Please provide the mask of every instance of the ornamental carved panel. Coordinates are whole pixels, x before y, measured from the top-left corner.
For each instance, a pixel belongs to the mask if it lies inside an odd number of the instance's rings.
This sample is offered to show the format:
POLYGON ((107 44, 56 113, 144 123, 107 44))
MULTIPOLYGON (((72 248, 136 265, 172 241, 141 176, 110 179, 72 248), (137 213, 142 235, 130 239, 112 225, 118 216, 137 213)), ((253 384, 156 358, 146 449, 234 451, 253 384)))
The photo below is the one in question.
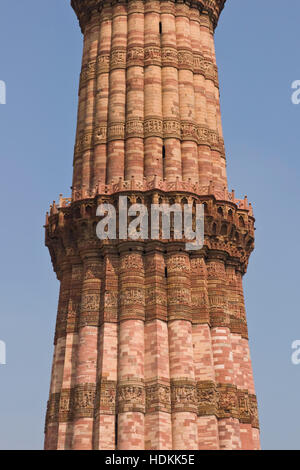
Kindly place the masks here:
POLYGON ((126 255, 121 258, 121 264, 120 268, 125 271, 134 269, 139 271, 144 268, 143 267, 143 260, 141 256, 137 254, 129 254, 131 255, 126 255))
POLYGON ((198 412, 198 416, 203 416, 216 415, 218 408, 218 396, 216 386, 214 382, 210 381, 203 381, 197 383, 197 390, 198 412))
POLYGON ((173 256, 168 259, 168 272, 170 273, 174 273, 178 272, 183 273, 181 272, 190 273, 189 257, 185 256, 182 256, 178 255, 179 256, 173 256))
POLYGON ((127 306, 132 305, 139 304, 143 306, 145 305, 145 293, 144 289, 140 288, 135 288, 131 287, 133 288, 126 288, 121 292, 120 297, 120 305, 123 306, 127 306))
POLYGON ((139 66, 143 66, 144 64, 144 48, 142 47, 130 47, 127 51, 127 66, 131 66, 134 65, 139 66))
POLYGON ((74 411, 75 418, 82 418, 86 417, 89 418, 93 418, 94 414, 95 401, 96 397, 96 384, 84 384, 76 386, 72 391, 71 398, 71 406, 74 411))
POLYGON ((96 403, 96 414, 107 414, 114 415, 116 412, 116 406, 117 386, 116 382, 104 379, 101 379, 97 386, 96 403))
POLYGON ((239 406, 236 386, 228 385, 219 384, 217 389, 218 391, 218 417, 221 418, 233 417, 239 419, 239 406))
POLYGON ((159 47, 151 46, 146 46, 144 50, 144 57, 145 65, 161 65, 161 50, 159 47))
POLYGON ((151 305, 160 305, 166 307, 168 303, 166 293, 164 290, 160 289, 157 287, 153 287, 149 288, 146 288, 145 294, 146 292, 145 298, 146 306, 151 305))
POLYGON ((182 380, 171 380, 171 395, 172 411, 182 411, 189 412, 187 411, 196 412, 197 410, 197 397, 195 384, 188 381, 182 380))
POLYGON ((111 51, 110 64, 111 70, 118 68, 126 68, 126 49, 115 49, 111 51))
POLYGON ((146 412, 156 411, 160 411, 171 412, 171 391, 170 386, 159 383, 154 384, 146 386, 146 412))
POLYGON ((91 293, 89 294, 83 293, 82 298, 81 307, 81 311, 82 313, 87 312, 96 312, 99 310, 100 298, 100 294, 91 293))
POLYGON ((57 422, 58 418, 59 406, 60 395, 59 393, 55 393, 50 395, 47 405, 46 424, 47 425, 50 423, 57 422))
POLYGON ((122 384, 118 385, 117 397, 118 403, 118 413, 127 412, 135 412, 133 411, 141 412, 145 413, 145 388, 144 384, 138 383, 132 384, 122 384))
POLYGON ((110 55, 108 54, 102 54, 97 57, 97 73, 99 74, 103 73, 107 73, 109 72, 110 64, 110 55))
POLYGON ((172 306, 177 305, 183 306, 184 305, 190 305, 191 303, 191 294, 190 289, 184 288, 174 288, 170 289, 170 294, 168 298, 168 305, 172 306))
POLYGON ((72 419, 71 398, 71 390, 69 389, 63 389, 61 392, 60 396, 59 405, 59 422, 66 422, 71 420, 72 419))

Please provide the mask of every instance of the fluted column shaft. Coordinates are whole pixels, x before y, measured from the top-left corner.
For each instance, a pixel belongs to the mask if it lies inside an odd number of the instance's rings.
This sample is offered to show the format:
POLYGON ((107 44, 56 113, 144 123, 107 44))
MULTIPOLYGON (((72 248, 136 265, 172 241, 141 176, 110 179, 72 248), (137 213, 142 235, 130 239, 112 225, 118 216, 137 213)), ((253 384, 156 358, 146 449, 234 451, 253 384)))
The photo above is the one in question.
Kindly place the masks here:
POLYGON ((163 97, 163 125, 164 147, 164 162, 163 160, 164 171, 163 176, 168 181, 175 181, 177 178, 182 179, 181 142, 181 124, 180 119, 179 96, 178 65, 178 61, 175 8, 175 4, 170 2, 163 2, 161 5, 161 23, 162 33, 161 37, 162 55, 162 75, 163 97))
POLYGON ((138 252, 132 253, 125 252, 121 254, 120 267, 120 314, 118 364, 118 390, 117 394, 118 402, 118 435, 117 448, 120 450, 139 450, 144 449, 145 443, 145 433, 144 429, 145 413, 144 355, 144 331, 145 309, 144 276, 144 270, 142 254, 138 252))
POLYGON ((136 0, 130 0, 128 4, 128 33, 127 56, 126 87, 127 92, 126 105, 126 135, 125 158, 125 180, 130 180, 133 176, 138 180, 142 181, 144 174, 144 72, 144 2, 136 0))
POLYGON ((124 178, 125 144, 125 130, 126 96, 126 64, 127 42, 128 25, 127 24, 127 7, 125 2, 118 2, 113 5, 112 20, 112 45, 110 61, 109 98, 108 123, 108 151, 107 174, 107 183, 115 182, 120 178, 124 178))
POLYGON ((99 181, 106 183, 107 151, 107 132, 108 120, 109 98, 109 83, 110 59, 112 36, 112 9, 110 5, 105 5, 100 16, 100 32, 98 48, 98 54, 96 67, 97 79, 97 84, 95 110, 94 143, 94 158, 92 187, 95 187, 99 181))
POLYGON ((172 415, 172 429, 173 449, 185 449, 198 450, 197 419, 195 377, 193 359, 192 322, 190 307, 190 269, 189 256, 183 252, 169 252, 167 263, 168 287, 168 308, 169 352, 171 387, 172 415))
POLYGON ((145 374, 146 396, 145 435, 145 446, 146 450, 172 449, 172 434, 171 411, 170 388, 169 353, 168 329, 167 320, 167 281, 165 273, 165 266, 164 255, 160 251, 157 253, 150 251, 145 258, 146 319, 145 328, 145 374))
POLYGON ((237 408, 235 388, 236 379, 234 367, 230 328, 229 327, 228 302, 226 294, 226 275, 224 261, 217 256, 213 256, 208 261, 208 291, 210 307, 210 314, 212 345, 215 373, 217 383, 218 383, 221 400, 226 400, 228 396, 233 396, 234 399, 230 407, 230 417, 224 416, 220 416, 218 420, 220 449, 241 449, 240 429, 238 417, 236 414, 237 408))
POLYGON ((59 426, 57 448, 59 450, 68 450, 72 448, 73 425, 72 421, 71 400, 71 396, 76 380, 76 362, 78 343, 78 332, 77 330, 80 312, 81 291, 82 277, 82 264, 80 258, 72 255, 70 259, 71 270, 70 275, 70 283, 69 298, 65 325, 57 330, 58 339, 65 336, 65 353, 63 374, 58 416, 59 418, 59 426))
POLYGON ((118 288, 119 256, 112 250, 107 248, 104 256, 103 269, 104 274, 101 288, 100 321, 98 347, 97 382, 96 408, 94 432, 94 449, 103 450, 115 450, 117 440, 116 431, 116 416, 117 412, 116 405, 117 378, 118 364, 118 288))
POLYGON ((89 24, 88 30, 86 34, 90 38, 88 54, 88 60, 85 79, 86 79, 86 92, 85 110, 83 136, 82 147, 82 184, 87 190, 91 187, 93 179, 93 159, 94 155, 93 146, 94 120, 94 116, 97 86, 96 75, 96 64, 98 52, 99 35, 100 27, 100 20, 99 13, 95 12, 93 15, 89 24))
POLYGON ((216 64, 214 42, 214 35, 212 25, 208 15, 202 14, 200 18, 200 33, 202 51, 205 61, 206 76, 205 85, 206 103, 207 121, 210 135, 211 155, 213 180, 215 184, 216 189, 221 190, 227 187, 226 164, 224 152, 220 150, 220 146, 219 139, 222 138, 222 133, 220 136, 221 120, 220 115, 219 90, 215 83, 215 73, 216 64))
POLYGON ((81 72, 80 79, 79 87, 78 108, 77 123, 76 136, 76 140, 74 150, 73 173, 73 187, 78 188, 82 186, 83 150, 85 122, 85 113, 87 94, 87 82, 88 72, 89 56, 90 44, 91 40, 90 35, 87 30, 84 37, 81 72))
MULTIPOLYGON (((250 413, 251 425, 251 429, 249 424, 241 424, 241 429, 247 429, 247 438, 243 441, 243 448, 258 450, 260 449, 260 440, 258 416, 257 405, 253 376, 253 371, 251 361, 249 343, 248 337, 245 335, 234 335, 238 347, 239 357, 240 361, 239 361, 241 373, 241 387, 249 393, 249 405, 248 416, 250 413)), ((237 294, 240 316, 246 325, 246 316, 244 296, 243 292, 242 273, 238 270, 236 270, 235 279, 237 290, 237 294)))
POLYGON ((197 424, 198 428, 198 450, 219 450, 219 438, 218 423, 216 413, 216 402, 211 398, 216 392, 216 379, 214 366, 209 314, 209 304, 207 286, 207 270, 205 261, 203 257, 195 254, 191 259, 191 286, 193 322, 193 342, 194 370, 197 390, 198 412, 197 424))
POLYGON ((190 7, 185 4, 178 4, 176 12, 176 31, 179 66, 178 79, 179 77, 179 96, 182 140, 181 144, 182 164, 182 176, 183 180, 190 180, 194 182, 198 182, 198 166, 197 143, 197 137, 195 123, 195 104, 194 81, 194 67, 193 54, 191 44, 190 21, 190 7))
POLYGON ((145 68, 144 83, 145 105, 144 111, 145 115, 144 130, 145 134, 144 147, 145 155, 144 174, 146 178, 154 175, 163 176, 163 164, 162 159, 163 155, 162 126, 162 91, 161 68, 161 49, 160 26, 160 1, 156 0, 149 0, 145 5, 145 22, 144 39, 145 49, 144 64, 145 68))
POLYGON ((198 127, 198 161, 199 181, 200 185, 208 186, 213 177, 211 155, 211 149, 209 143, 209 139, 207 113, 206 92, 206 80, 203 68, 204 57, 203 55, 201 39, 201 30, 200 25, 201 19, 199 9, 194 8, 191 13, 190 25, 191 37, 191 44, 193 52, 194 64, 194 79, 195 101, 195 120, 198 127))
POLYGON ((102 266, 102 262, 97 249, 82 248, 81 256, 83 260, 83 277, 80 318, 79 323, 79 332, 75 386, 73 398, 74 408, 73 437, 72 450, 91 450, 93 447, 93 433, 96 393, 97 368, 98 348, 98 332, 100 301, 102 266))
POLYGON ((67 316, 70 291, 70 285, 71 267, 69 261, 64 257, 61 263, 60 280, 60 289, 56 327, 54 351, 49 398, 46 422, 45 449, 49 450, 53 450, 57 448, 59 436, 59 420, 60 396, 63 384, 65 356, 66 352, 66 338, 65 334, 60 334, 61 330, 65 330, 67 316))

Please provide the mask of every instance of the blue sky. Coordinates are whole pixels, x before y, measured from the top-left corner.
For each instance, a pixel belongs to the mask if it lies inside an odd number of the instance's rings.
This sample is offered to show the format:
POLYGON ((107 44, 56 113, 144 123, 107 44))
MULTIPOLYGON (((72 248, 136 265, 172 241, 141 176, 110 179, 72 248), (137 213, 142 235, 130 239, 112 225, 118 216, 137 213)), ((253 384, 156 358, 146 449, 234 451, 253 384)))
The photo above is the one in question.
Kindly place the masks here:
MULTIPOLYGON (((77 107, 77 93, 82 45, 81 35, 74 15, 67 0, 16 0, 12 2, 2 2, 0 21, 0 78, 7 84, 7 104, 0 107, 1 204, 0 247, 1 253, 0 276, 0 339, 7 343, 7 366, 0 365, 0 449, 42 449, 45 408, 48 396, 54 330, 59 286, 52 269, 48 253, 43 244, 44 215, 49 205, 61 192, 68 196, 71 183, 73 149, 77 107)), ((298 43, 300 6, 299 0, 288 0, 288 8, 279 0, 228 0, 216 33, 217 60, 220 72, 222 113, 230 186, 241 196, 247 195, 254 205, 256 220, 256 246, 245 280, 245 293, 256 387, 259 401, 263 449, 300 449, 300 407, 299 403, 300 367, 291 363, 291 343, 300 337, 299 292, 299 210, 300 202, 299 179, 300 175, 299 144, 300 107, 291 103, 291 82, 300 79, 298 43)))

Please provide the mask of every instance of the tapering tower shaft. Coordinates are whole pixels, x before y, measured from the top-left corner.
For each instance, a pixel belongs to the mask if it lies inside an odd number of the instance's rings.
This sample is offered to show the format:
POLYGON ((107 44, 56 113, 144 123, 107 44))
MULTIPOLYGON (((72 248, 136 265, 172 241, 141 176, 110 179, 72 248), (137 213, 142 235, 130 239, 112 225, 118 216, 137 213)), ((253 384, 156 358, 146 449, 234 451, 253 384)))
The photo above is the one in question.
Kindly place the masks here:
POLYGON ((72 2, 80 18, 84 35, 84 46, 81 77, 79 91, 79 108, 74 163, 73 187, 76 192, 84 187, 88 191, 94 191, 99 183, 109 184, 120 180, 129 180, 134 176, 139 182, 156 176, 171 183, 177 179, 208 186, 211 180, 221 192, 226 186, 225 156, 220 115, 218 77, 214 46, 214 27, 217 20, 212 11, 203 9, 203 1, 194 3, 156 0, 130 0, 114 2, 94 2, 94 7, 86 10, 81 6, 83 2, 72 2))
POLYGON ((72 0, 72 5, 79 19, 84 38, 73 175, 72 198, 61 198, 57 206, 54 202, 46 221, 46 241, 60 285, 51 385, 46 422, 45 449, 149 449, 259 449, 259 438, 257 408, 249 349, 242 281, 254 243, 254 220, 251 206, 246 199, 240 200, 227 188, 225 154, 221 123, 218 78, 214 46, 214 31, 226 0, 72 0), (205 236, 203 248, 197 251, 186 251, 184 240, 176 240, 172 232, 170 240, 132 239, 100 240, 96 237, 97 207, 102 203, 110 203, 118 210, 118 197, 126 196, 128 203, 142 203, 149 209, 152 203, 205 205, 205 236))

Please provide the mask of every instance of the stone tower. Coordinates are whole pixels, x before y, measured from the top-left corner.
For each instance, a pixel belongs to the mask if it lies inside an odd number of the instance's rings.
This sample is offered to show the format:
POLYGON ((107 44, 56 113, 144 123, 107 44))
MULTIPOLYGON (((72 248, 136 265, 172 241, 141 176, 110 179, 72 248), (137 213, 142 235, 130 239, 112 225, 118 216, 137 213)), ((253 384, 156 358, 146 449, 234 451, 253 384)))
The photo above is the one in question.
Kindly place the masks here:
POLYGON ((259 449, 257 406, 249 351, 242 282, 254 243, 254 220, 251 206, 246 199, 240 200, 227 188, 225 155, 220 114, 218 78, 214 46, 214 31, 226 0, 72 0, 84 37, 73 177, 72 196, 52 205, 46 220, 46 242, 60 286, 51 387, 47 413, 45 449, 147 449, 259 449), (201 250, 188 252, 181 240, 99 240, 96 235, 96 208, 102 202, 116 204, 120 194, 132 202, 203 203, 205 207, 205 243, 201 250))

